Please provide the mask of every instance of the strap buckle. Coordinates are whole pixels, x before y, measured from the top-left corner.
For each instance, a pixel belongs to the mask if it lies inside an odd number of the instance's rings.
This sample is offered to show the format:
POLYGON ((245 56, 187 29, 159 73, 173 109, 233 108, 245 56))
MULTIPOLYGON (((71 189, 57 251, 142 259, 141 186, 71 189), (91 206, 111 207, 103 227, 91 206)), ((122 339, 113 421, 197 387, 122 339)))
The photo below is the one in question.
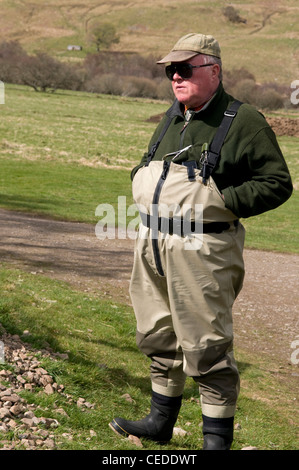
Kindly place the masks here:
POLYGON ((236 116, 237 112, 232 111, 228 110, 227 109, 224 113, 224 117, 225 116, 233 118, 236 116))

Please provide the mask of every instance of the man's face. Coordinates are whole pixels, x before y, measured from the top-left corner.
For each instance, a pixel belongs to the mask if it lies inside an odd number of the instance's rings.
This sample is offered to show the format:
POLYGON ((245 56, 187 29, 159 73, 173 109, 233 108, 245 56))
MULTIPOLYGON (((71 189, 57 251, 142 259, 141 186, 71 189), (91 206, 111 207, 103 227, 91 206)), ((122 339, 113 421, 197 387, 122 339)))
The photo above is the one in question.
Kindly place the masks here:
MULTIPOLYGON (((215 64, 208 67, 196 68, 192 68, 192 77, 188 79, 182 79, 178 73, 176 72, 173 77, 172 84, 173 91, 178 101, 184 104, 189 108, 194 108, 200 106, 209 100, 215 92, 219 84, 219 74, 220 70, 219 65, 215 64)), ((186 61, 186 63, 193 65, 203 65, 206 63, 210 63, 200 54, 186 61)))

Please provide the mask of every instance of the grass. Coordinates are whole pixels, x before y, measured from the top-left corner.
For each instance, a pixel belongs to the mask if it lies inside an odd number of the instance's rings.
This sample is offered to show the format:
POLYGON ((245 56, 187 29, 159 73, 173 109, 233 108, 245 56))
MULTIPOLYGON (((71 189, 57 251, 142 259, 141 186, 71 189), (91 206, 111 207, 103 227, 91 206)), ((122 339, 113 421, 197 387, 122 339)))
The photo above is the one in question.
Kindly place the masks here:
MULTIPOLYGON (((125 98, 74 92, 63 92, 55 94, 43 94, 34 92, 25 87, 5 86, 5 104, 1 108, 3 118, 0 124, 0 131, 3 139, 0 145, 1 172, 0 177, 0 206, 5 208, 30 212, 62 219, 93 223, 99 220, 95 213, 97 206, 104 203, 113 205, 117 214, 118 196, 126 197, 127 206, 132 205, 130 170, 138 163, 146 149, 156 124, 147 121, 151 117, 167 110, 168 104, 149 100, 125 98)), ((298 185, 299 175, 297 153, 299 139, 292 137, 280 137, 279 141, 292 175, 295 191, 291 198, 280 208, 257 217, 243 221, 247 230, 246 247, 292 252, 299 253, 297 216, 299 208, 298 185)))
MULTIPOLYGON (((24 398, 40 406, 40 415, 58 419, 60 426, 53 431, 58 448, 64 450, 120 450, 137 449, 128 440, 118 438, 112 432, 108 432, 108 422, 116 415, 126 416, 129 420, 147 414, 150 400, 150 385, 148 375, 149 361, 140 354, 135 344, 135 322, 132 310, 129 306, 109 301, 99 301, 96 297, 74 291, 64 284, 39 276, 8 268, 2 265, 0 271, 1 294, 0 305, 1 324, 12 333, 22 336, 23 330, 29 330, 30 336, 22 337, 38 349, 49 345, 56 351, 68 354, 69 360, 44 359, 43 365, 53 376, 56 382, 65 386, 65 392, 73 397, 74 403, 80 396, 95 404, 95 409, 84 412, 59 393, 49 396, 39 392, 24 392, 24 398), (55 415, 55 406, 64 409, 68 416, 55 415), (133 403, 128 402, 122 397, 125 392, 133 398, 133 403), (65 438, 64 433, 72 436, 72 440, 65 438), (89 430, 96 432, 92 438, 89 430)), ((264 369, 260 359, 244 356, 241 351, 237 351, 237 358, 243 384, 235 420, 241 427, 235 434, 234 450, 250 445, 266 450, 288 450, 297 448, 293 410, 294 391, 276 382, 269 370, 271 363, 264 369)), ((144 441, 144 450, 198 450, 203 446, 200 426, 201 418, 197 385, 189 378, 184 393, 183 405, 177 425, 189 432, 186 437, 176 436, 167 447, 144 441)))
MULTIPOLYGON (((148 118, 165 110, 168 104, 158 102, 67 92, 52 94, 37 94, 24 87, 6 86, 6 103, 1 108, 2 116, 0 131, 3 138, 0 147, 1 172, 0 177, 0 206, 9 209, 26 211, 57 218, 96 223, 95 208, 103 202, 115 205, 119 195, 126 196, 128 205, 132 202, 129 171, 140 159, 156 124, 147 122, 148 118)), ((111 449, 122 450, 135 449, 132 444, 108 432, 107 424, 115 414, 132 418, 141 417, 147 412, 150 398, 150 387, 148 375, 149 361, 138 352, 135 343, 135 320, 131 307, 73 290, 68 285, 37 275, 29 274, 0 264, 0 323, 11 333, 21 334, 28 329, 31 335, 25 339, 39 349, 48 344, 56 351, 68 352, 69 361, 46 359, 45 366, 75 399, 82 396, 96 405, 94 410, 83 412, 60 395, 47 396, 43 394, 25 392, 26 399, 39 405, 44 416, 56 417, 54 404, 65 409, 69 417, 59 416, 60 425, 54 432, 58 449, 111 449), (128 392, 134 400, 131 404, 121 396, 128 392), (72 441, 63 437, 63 433, 71 433, 72 441), (90 434, 91 429, 97 433, 93 438, 90 434)), ((234 450, 251 444, 262 449, 298 449, 295 435, 294 398, 295 392, 270 372, 271 357, 267 365, 253 353, 248 356, 238 349, 237 358, 243 383, 236 418, 241 427, 235 434, 234 450)), ((245 222, 247 230, 247 246, 298 253, 298 191, 293 197, 279 209, 245 222)), ((188 431, 187 437, 175 437, 167 450, 201 449, 202 440, 199 426, 201 419, 197 387, 190 378, 185 389, 183 406, 177 425, 188 431)), ((279 139, 289 165, 295 185, 298 184, 297 139, 285 137, 279 139)), ((159 445, 144 442, 144 449, 166 450, 159 445)))
POLYGON ((50 161, 62 163, 77 163, 94 167, 105 166, 125 168, 129 168, 141 158, 148 144, 148 137, 154 129, 154 125, 146 121, 149 117, 166 109, 167 105, 146 100, 131 99, 98 95, 85 93, 62 91, 54 94, 36 93, 29 88, 5 85, 5 105, 1 107, 2 120, 0 130, 3 137, 0 155, 12 158, 25 159, 33 161, 40 160, 45 164, 50 161))

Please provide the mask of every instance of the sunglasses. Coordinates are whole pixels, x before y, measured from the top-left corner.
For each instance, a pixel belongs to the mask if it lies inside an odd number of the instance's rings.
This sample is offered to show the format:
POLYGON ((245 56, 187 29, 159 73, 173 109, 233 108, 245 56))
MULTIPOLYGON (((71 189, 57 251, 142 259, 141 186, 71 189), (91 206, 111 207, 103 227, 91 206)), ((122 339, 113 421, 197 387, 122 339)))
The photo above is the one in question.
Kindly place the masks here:
POLYGON ((165 71, 167 78, 172 81, 173 79, 174 74, 176 73, 183 79, 189 79, 192 77, 193 71, 194 68, 198 68, 210 66, 215 64, 194 65, 192 65, 188 63, 180 63, 176 64, 173 64, 166 66, 165 71))

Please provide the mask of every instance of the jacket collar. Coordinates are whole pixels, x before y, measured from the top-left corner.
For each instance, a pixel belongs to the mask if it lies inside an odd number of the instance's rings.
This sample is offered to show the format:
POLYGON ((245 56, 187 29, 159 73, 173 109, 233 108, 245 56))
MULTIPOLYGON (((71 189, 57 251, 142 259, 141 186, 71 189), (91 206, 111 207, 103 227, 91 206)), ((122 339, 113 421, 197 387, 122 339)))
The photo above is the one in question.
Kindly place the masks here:
MULTIPOLYGON (((222 82, 221 81, 214 95, 211 99, 204 107, 200 112, 201 113, 209 113, 214 111, 217 107, 222 99, 225 93, 222 82)), ((166 115, 171 119, 177 116, 184 118, 184 112, 185 108, 183 104, 181 103, 176 99, 175 100, 171 107, 167 110, 166 115)))

